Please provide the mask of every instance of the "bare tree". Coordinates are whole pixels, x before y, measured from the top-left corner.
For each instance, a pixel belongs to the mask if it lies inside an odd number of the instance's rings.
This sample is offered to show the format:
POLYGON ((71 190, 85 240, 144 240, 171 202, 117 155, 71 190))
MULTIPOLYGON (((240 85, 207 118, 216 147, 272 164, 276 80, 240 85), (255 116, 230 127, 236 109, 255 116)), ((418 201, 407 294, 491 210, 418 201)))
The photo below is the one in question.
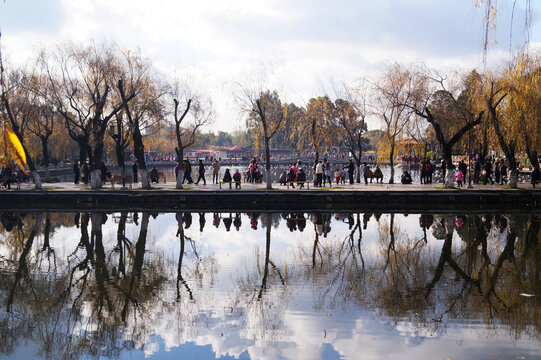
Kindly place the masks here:
POLYGON ((210 123, 214 115, 210 100, 205 101, 198 95, 193 90, 188 84, 181 84, 177 82, 171 86, 171 96, 173 99, 173 119, 175 127, 175 135, 177 145, 175 149, 179 168, 176 181, 176 189, 182 189, 184 174, 183 160, 184 158, 184 150, 193 145, 202 128, 210 123))
POLYGON ((159 126, 165 115, 164 97, 166 93, 166 88, 158 75, 152 71, 151 63, 147 60, 143 59, 140 54, 126 51, 123 56, 121 65, 123 81, 119 81, 117 85, 121 102, 126 103, 125 108, 129 131, 132 135, 134 150, 134 154, 137 160, 139 172, 143 190, 151 188, 148 178, 148 173, 145 160, 143 132, 152 127, 159 126), (132 100, 128 100, 127 93, 138 94, 132 100))
MULTIPOLYGON (((39 105, 39 99, 35 92, 30 90, 30 77, 26 71, 22 70, 14 70, 8 74, 9 86, 2 80, 2 88, 1 101, 3 105, 3 110, 9 121, 13 132, 19 140, 28 166, 32 174, 34 183, 37 189, 42 189, 42 184, 41 179, 26 145, 24 134, 29 125, 31 119, 37 116, 39 105)), ((0 62, 0 67, 2 71, 2 79, 4 77, 2 64, 0 62)))
POLYGON ((345 85, 342 96, 343 98, 336 99, 333 105, 333 121, 335 126, 340 134, 340 138, 346 146, 354 159, 358 169, 356 179, 357 183, 360 183, 360 179, 361 171, 360 171, 363 146, 365 142, 363 135, 367 130, 366 117, 368 113, 368 99, 367 88, 363 82, 354 87, 345 85))
MULTIPOLYGON (((50 163, 49 152, 49 140, 53 132, 55 123, 58 119, 59 114, 54 110, 53 106, 49 103, 50 98, 51 84, 48 77, 38 72, 29 79, 27 86, 30 86, 25 90, 34 92, 38 95, 37 100, 38 101, 37 110, 34 117, 31 118, 28 126, 28 130, 37 137, 40 141, 43 160, 43 164, 45 168, 45 181, 50 181, 49 168, 50 163)), ((39 65, 34 68, 41 71, 39 65)))
POLYGON ((243 111, 248 114, 247 125, 256 130, 256 136, 263 139, 265 148, 265 161, 267 189, 272 189, 272 178, 270 168, 270 163, 271 159, 270 152, 270 141, 282 124, 286 115, 284 107, 281 102, 277 91, 263 90, 257 91, 249 88, 241 87, 242 93, 237 99, 243 111))
MULTIPOLYGON (((91 146, 91 189, 99 189, 102 185, 100 173, 104 152, 104 137, 110 119, 124 107, 126 102, 130 101, 135 96, 135 92, 130 92, 127 96, 119 101, 112 103, 111 90, 121 72, 118 52, 111 46, 103 44, 99 46, 95 45, 83 48, 79 48, 72 45, 67 46, 59 53, 61 78, 56 96, 58 111, 63 117, 71 136, 83 142, 89 137, 91 146)), ((86 149, 90 146, 83 145, 86 149)))
MULTIPOLYGON (((433 128, 437 140, 440 145, 446 170, 453 169, 452 156, 453 146, 469 131, 480 123, 483 117, 484 111, 478 109, 474 104, 477 100, 477 91, 474 86, 460 81, 456 89, 452 90, 448 89, 445 84, 446 79, 441 77, 437 79, 430 76, 426 76, 425 81, 433 82, 432 93, 426 92, 429 95, 424 95, 424 102, 419 99, 412 99, 409 105, 415 112, 415 114, 425 119, 433 128)), ((444 183, 446 187, 453 187, 454 181, 453 171, 447 171, 444 183)))

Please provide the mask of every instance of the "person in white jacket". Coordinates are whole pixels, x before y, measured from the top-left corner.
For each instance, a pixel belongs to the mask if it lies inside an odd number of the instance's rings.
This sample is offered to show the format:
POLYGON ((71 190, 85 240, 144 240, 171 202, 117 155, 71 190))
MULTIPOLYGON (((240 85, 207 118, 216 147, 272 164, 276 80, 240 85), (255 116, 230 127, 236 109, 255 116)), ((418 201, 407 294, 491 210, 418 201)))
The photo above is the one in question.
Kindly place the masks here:
POLYGON ((323 173, 323 166, 321 161, 319 161, 315 168, 316 178, 316 186, 322 187, 323 173))

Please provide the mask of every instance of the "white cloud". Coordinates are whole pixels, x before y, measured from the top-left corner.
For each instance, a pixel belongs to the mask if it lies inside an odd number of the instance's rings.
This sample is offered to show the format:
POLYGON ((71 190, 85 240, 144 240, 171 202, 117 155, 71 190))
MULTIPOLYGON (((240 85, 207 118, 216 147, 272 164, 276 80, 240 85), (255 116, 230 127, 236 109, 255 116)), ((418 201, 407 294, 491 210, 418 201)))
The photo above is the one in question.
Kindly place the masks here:
MULTIPOLYGON (((244 125, 233 98, 235 82, 246 83, 264 65, 271 69, 269 85, 283 92, 286 101, 302 103, 321 92, 319 83, 331 77, 347 81, 370 74, 381 62, 422 60, 430 66, 441 68, 469 68, 478 65, 481 59, 481 11, 474 8, 472 0, 357 1, 349 0, 334 2, 301 0, 293 2, 282 0, 255 1, 245 0, 186 2, 166 0, 149 1, 117 0, 50 0, 43 5, 39 0, 20 0, 27 6, 14 6, 15 0, 0 4, 0 16, 6 51, 15 63, 29 58, 34 48, 65 42, 114 41, 125 47, 141 49, 144 55, 152 59, 158 68, 169 75, 179 68, 194 75, 198 87, 213 99, 217 114, 214 130, 231 130, 244 125), (42 17, 31 16, 24 8, 38 8, 42 17)), ((500 16, 497 31, 499 43, 491 60, 506 55, 508 47, 511 1, 499 1, 500 16)), ((523 10, 518 6, 515 15, 513 40, 521 43, 523 10)), ((531 41, 539 43, 541 35, 538 24, 539 4, 535 3, 531 41)))

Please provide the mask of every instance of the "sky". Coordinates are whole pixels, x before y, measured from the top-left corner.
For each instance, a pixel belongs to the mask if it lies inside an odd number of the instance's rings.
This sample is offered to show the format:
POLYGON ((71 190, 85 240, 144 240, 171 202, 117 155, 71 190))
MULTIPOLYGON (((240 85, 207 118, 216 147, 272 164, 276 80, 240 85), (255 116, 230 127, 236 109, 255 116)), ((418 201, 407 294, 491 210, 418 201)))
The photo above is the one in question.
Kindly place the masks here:
MULTIPOLYGON (((475 7, 475 0, 339 0, 334 2, 315 0, 215 0, 193 1, 157 0, 0 0, 0 26, 2 33, 3 56, 12 64, 25 64, 42 47, 51 49, 68 41, 81 44, 114 42, 125 48, 138 49, 163 73, 177 79, 187 79, 202 94, 212 99, 216 117, 208 130, 216 132, 244 128, 245 120, 234 95, 240 93, 240 86, 251 87, 256 85, 278 90, 283 100, 301 105, 329 90, 330 83, 349 84, 360 78, 374 78, 391 62, 409 63, 419 61, 443 72, 482 68, 483 27, 482 10, 475 7)), ((488 66, 496 66, 509 57, 510 36, 514 48, 524 43, 524 0, 517 0, 511 32, 512 0, 499 0, 497 25, 487 62, 488 66)), ((532 0, 533 14, 530 41, 532 47, 541 49, 541 2, 532 0)), ((376 128, 378 123, 370 123, 369 128, 376 128)))

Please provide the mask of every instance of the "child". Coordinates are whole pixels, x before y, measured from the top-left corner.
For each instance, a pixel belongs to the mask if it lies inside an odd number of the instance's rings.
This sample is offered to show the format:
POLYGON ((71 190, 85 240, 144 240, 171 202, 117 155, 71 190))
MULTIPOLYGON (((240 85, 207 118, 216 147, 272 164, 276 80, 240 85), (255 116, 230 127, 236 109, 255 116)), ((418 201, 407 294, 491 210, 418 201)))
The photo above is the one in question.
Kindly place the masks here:
POLYGON ((345 184, 346 176, 346 170, 347 169, 343 168, 342 169, 340 172, 340 174, 341 184, 345 184))
POLYGON ((235 187, 236 189, 240 189, 241 187, 241 181, 242 177, 239 171, 237 168, 233 176, 233 180, 235 181, 235 187))
POLYGON ((284 171, 280 176, 279 180, 279 184, 284 186, 286 185, 287 177, 287 173, 284 171))
POLYGON ((464 175, 461 170, 458 170, 456 174, 456 179, 458 186, 458 187, 462 187, 462 183, 464 179, 464 175))
POLYGON ((336 184, 338 185, 340 181, 340 177, 341 178, 339 169, 337 169, 339 168, 335 169, 334 176, 335 176, 336 184))

